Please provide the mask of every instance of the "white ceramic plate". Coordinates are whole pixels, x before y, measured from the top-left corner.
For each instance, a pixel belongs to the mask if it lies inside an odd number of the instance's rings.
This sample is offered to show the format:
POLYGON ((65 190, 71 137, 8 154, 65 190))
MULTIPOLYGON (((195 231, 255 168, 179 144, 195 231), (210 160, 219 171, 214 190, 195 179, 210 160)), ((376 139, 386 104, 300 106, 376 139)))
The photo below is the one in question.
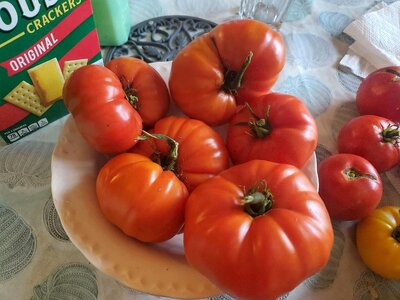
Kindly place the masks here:
MULTIPOLYGON (((61 132, 52 157, 52 191, 54 203, 64 228, 72 242, 95 267, 118 280, 129 287, 150 294, 176 298, 204 298, 221 294, 219 290, 203 276, 188 265, 183 252, 182 234, 166 242, 157 244, 144 244, 125 235, 103 217, 97 202, 95 190, 96 177, 100 168, 108 158, 89 147, 79 133, 72 117, 69 116, 61 132)), ((303 170, 317 188, 318 180, 316 170, 316 159, 314 154, 303 170)), ((170 64, 156 64, 155 68, 161 73, 166 81, 170 64)))

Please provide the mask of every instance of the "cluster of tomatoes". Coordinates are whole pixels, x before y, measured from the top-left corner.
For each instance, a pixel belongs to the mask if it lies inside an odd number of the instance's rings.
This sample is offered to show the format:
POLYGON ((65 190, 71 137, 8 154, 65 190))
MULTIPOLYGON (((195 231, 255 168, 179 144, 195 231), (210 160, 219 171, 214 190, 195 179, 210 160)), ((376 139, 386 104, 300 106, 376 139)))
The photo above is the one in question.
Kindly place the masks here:
POLYGON ((374 271, 384 277, 395 279, 400 279, 400 268, 398 264, 400 253, 400 206, 389 206, 378 208, 383 194, 383 185, 379 174, 398 166, 400 159, 400 67, 393 66, 380 69, 372 73, 363 80, 357 92, 356 101, 360 116, 352 119, 342 127, 338 134, 337 145, 339 154, 332 155, 320 163, 318 170, 320 185, 320 194, 326 205, 332 220, 362 220, 357 224, 356 237, 357 249, 364 262, 374 271))
POLYGON ((127 235, 143 242, 161 242, 183 232, 185 255, 189 263, 223 291, 240 299, 274 299, 291 290, 305 279, 320 270, 328 261, 333 242, 333 232, 330 217, 324 203, 312 183, 300 170, 306 163, 316 148, 318 136, 315 120, 301 100, 291 95, 269 92, 284 65, 285 49, 281 35, 265 24, 254 20, 236 20, 221 24, 208 33, 197 38, 181 50, 172 64, 168 85, 149 64, 133 58, 123 57, 112 60, 105 67, 92 65, 83 67, 74 72, 65 85, 63 98, 68 109, 72 114, 80 132, 90 146, 98 151, 112 156, 99 172, 96 187, 98 202, 104 216, 127 235), (182 116, 171 114, 170 103, 177 106, 182 116))

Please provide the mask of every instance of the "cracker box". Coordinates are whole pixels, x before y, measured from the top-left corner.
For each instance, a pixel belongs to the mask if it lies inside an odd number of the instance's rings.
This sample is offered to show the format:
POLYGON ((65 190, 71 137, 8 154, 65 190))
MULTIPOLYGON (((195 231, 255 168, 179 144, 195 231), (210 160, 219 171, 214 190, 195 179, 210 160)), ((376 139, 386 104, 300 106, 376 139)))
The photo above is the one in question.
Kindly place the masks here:
POLYGON ((101 53, 93 16, 93 12, 90 0, 9 0, 0 2, 0 136, 8 143, 12 143, 60 118, 68 113, 62 101, 62 91, 64 83, 74 70, 86 64, 101 63, 101 53))

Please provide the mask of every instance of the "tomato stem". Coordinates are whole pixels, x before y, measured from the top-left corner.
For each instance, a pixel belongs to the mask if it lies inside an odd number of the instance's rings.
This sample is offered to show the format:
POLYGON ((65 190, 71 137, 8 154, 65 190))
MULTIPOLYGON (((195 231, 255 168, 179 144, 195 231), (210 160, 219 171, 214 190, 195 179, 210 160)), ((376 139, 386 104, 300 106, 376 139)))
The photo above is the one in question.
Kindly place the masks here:
POLYGON ((236 94, 238 89, 241 87, 243 78, 246 71, 252 60, 253 54, 254 53, 250 51, 246 57, 246 58, 239 71, 228 70, 225 72, 224 81, 222 85, 222 89, 224 92, 232 94, 236 94))
POLYGON ((358 170, 354 168, 347 168, 349 169, 345 169, 343 172, 347 177, 348 179, 353 180, 359 179, 362 178, 366 178, 377 181, 376 180, 378 179, 376 177, 368 173, 363 173, 358 170))
POLYGON ((398 226, 394 229, 392 233, 392 237, 400 243, 400 225, 398 226))
POLYGON ((386 143, 390 143, 394 145, 398 145, 399 144, 400 132, 399 124, 390 124, 385 128, 382 127, 383 129, 381 133, 382 137, 382 141, 386 143))
POLYGON ((386 69, 385 71, 387 72, 395 75, 392 79, 392 81, 400 81, 400 72, 397 71, 393 69, 386 69))
POLYGON ((148 138, 152 138, 166 141, 170 147, 170 150, 168 154, 163 157, 163 159, 160 159, 159 164, 162 166, 163 170, 167 170, 171 171, 176 172, 176 166, 178 157, 179 143, 170 137, 167 136, 162 134, 150 133, 144 130, 142 130, 142 135, 138 136, 137 139, 140 140, 147 140, 148 138))
POLYGON ((258 183, 246 193, 242 201, 242 206, 243 204, 244 209, 250 216, 255 217, 262 215, 272 208, 273 202, 273 197, 271 193, 267 187, 265 181, 261 181, 258 183))
POLYGON ((251 134, 253 137, 261 139, 264 138, 270 134, 272 128, 271 127, 268 121, 269 117, 270 106, 269 105, 266 107, 266 111, 265 116, 264 118, 259 117, 254 111, 250 105, 246 101, 245 105, 251 115, 254 119, 247 122, 239 122, 234 125, 247 126, 250 128, 251 134))
POLYGON ((119 78, 123 88, 125 95, 125 97, 130 104, 135 110, 139 110, 140 106, 139 99, 137 95, 137 91, 132 87, 132 82, 128 81, 125 76, 122 76, 119 78))

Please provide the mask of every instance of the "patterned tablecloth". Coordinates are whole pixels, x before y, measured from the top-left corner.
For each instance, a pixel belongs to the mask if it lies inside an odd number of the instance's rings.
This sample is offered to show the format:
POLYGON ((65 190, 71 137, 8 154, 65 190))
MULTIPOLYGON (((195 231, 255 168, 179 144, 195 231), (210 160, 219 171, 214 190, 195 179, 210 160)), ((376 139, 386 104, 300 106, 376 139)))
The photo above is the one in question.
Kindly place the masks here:
MULTIPOLYGON (((13 144, 0 146, 0 299, 10 300, 29 299, 159 299, 127 288, 94 268, 72 244, 62 227, 53 203, 50 187, 50 173, 51 155, 65 118, 13 144)), ((302 99, 316 118, 319 130, 319 143, 316 153, 319 161, 336 151, 336 137, 339 129, 350 119, 358 115, 355 105, 355 93, 362 79, 338 69, 338 63, 346 52, 352 39, 342 32, 345 27, 377 2, 373 0, 295 0, 285 18, 281 31, 287 45, 287 62, 274 90, 295 95, 302 99)), ((357 255, 354 242, 354 224, 350 222, 334 223, 335 241, 330 260, 324 269, 284 297, 288 299, 377 299, 391 300, 400 299, 400 282, 385 280, 368 270, 357 255)), ((200 17, 219 23, 234 16, 238 12, 239 1, 219 0, 153 0, 131 0, 131 17, 136 24, 147 19, 165 15, 188 15, 200 17)), ((400 182, 399 167, 382 175, 384 190, 381 205, 400 205, 400 182)), ((227 296, 219 296, 212 299, 232 299, 227 296)))

